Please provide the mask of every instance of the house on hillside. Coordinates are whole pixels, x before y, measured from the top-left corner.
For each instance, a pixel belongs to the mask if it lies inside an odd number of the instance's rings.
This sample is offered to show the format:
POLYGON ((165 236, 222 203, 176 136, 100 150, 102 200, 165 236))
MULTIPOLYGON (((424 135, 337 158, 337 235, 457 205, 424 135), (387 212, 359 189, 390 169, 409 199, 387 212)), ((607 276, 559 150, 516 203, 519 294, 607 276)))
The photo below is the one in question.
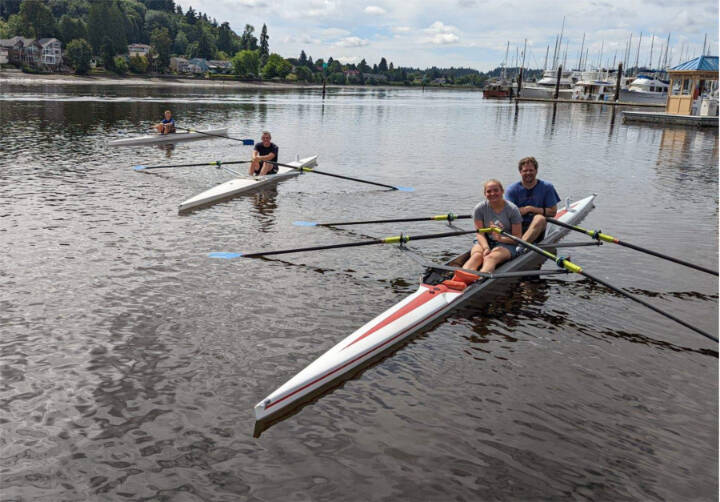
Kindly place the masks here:
POLYGON ((128 45, 128 53, 129 57, 138 56, 143 56, 147 58, 149 57, 151 46, 146 44, 133 43, 128 45))
POLYGON ((19 66, 24 65, 33 66, 39 61, 42 50, 42 46, 35 40, 18 36, 7 39, 0 39, 0 47, 5 48, 8 53, 8 62, 19 66))
POLYGON ((4 64, 9 62, 9 48, 0 46, 0 64, 4 64))
POLYGON ((191 73, 198 74, 203 74, 209 71, 208 63, 206 59, 202 58, 193 58, 188 61, 188 67, 187 71, 191 73))
POLYGON ((188 68, 189 62, 186 58, 178 57, 171 57, 169 66, 171 70, 180 73, 188 73, 188 68))
POLYGON ((230 61, 218 60, 209 60, 208 63, 208 68, 211 73, 216 73, 227 74, 231 73, 232 69, 232 64, 230 61))
POLYGON ((44 38, 37 41, 41 47, 40 57, 38 63, 53 71, 57 71, 61 66, 63 61, 62 56, 62 44, 57 38, 44 38))

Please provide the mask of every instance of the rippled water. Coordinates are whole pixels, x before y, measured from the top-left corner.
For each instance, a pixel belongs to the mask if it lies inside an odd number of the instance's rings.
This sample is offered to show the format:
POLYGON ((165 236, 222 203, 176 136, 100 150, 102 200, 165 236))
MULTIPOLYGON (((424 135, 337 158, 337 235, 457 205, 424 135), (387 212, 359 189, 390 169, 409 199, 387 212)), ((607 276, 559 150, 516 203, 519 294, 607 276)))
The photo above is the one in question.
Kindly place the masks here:
MULTIPOLYGON (((595 500, 716 500, 718 489, 718 345, 586 280, 572 276, 519 284, 505 295, 457 313, 357 377, 254 438, 253 405, 340 339, 415 289, 421 271, 415 259, 391 246, 328 251, 261 260, 211 261, 206 253, 294 247, 408 233, 430 233, 448 228, 441 223, 356 227, 352 231, 293 227, 293 220, 371 219, 469 211, 480 198, 482 182, 492 176, 509 183, 517 179, 516 160, 528 154, 540 159, 540 177, 553 181, 563 198, 599 194, 585 225, 716 269, 718 258, 718 131, 623 125, 607 108, 485 101, 475 92, 333 89, 324 103, 316 90, 245 92, 216 89, 14 85, 0 83, 0 228, 1 468, 3 500, 595 500), (149 147, 109 148, 106 141, 141 131, 171 106, 180 124, 195 127, 229 126, 232 136, 257 138, 262 129, 271 129, 283 160, 319 153, 321 170, 416 188, 414 193, 394 192, 320 176, 303 175, 259 194, 239 198, 179 217, 177 203, 229 177, 227 173, 206 167, 138 173, 131 166, 245 159, 251 149, 223 139, 177 145, 173 150, 149 147)), ((717 336, 717 279, 616 246, 572 249, 572 258, 592 273, 717 336)), ((413 244, 425 258, 440 261, 465 249, 467 237, 413 244)))

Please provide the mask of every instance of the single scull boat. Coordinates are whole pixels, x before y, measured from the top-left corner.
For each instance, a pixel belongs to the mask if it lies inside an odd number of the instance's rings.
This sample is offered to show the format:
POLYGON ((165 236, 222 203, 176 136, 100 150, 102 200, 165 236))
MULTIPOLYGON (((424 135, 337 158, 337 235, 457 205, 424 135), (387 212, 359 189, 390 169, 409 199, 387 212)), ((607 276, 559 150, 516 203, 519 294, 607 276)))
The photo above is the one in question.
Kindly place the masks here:
MULTIPOLYGON (((451 311, 466 303, 478 294, 494 292, 500 285, 501 279, 490 279, 478 280, 466 274, 459 274, 466 279, 462 282, 448 280, 453 273, 446 269, 429 267, 417 291, 364 325, 333 347, 255 406, 256 420, 269 420, 289 412, 291 408, 337 384, 339 380, 389 351, 399 343, 441 319, 451 311)), ((594 195, 573 203, 558 212, 555 219, 572 225, 581 221, 593 207, 594 195)), ((531 252, 527 252, 497 268, 497 273, 525 271, 538 267, 544 261, 543 257, 531 252)), ((556 244, 569 230, 549 223, 543 245, 556 244)), ((446 267, 461 267, 468 256, 468 251, 447 263, 446 267)))
POLYGON ((129 146, 144 145, 163 144, 210 139, 214 137, 222 137, 227 135, 228 128, 221 128, 195 132, 179 132, 168 134, 161 134, 157 133, 138 137, 127 138, 110 141, 107 145, 111 146, 129 146))
MULTIPOLYGON (((182 202, 179 206, 179 212, 189 211, 194 208, 211 204, 245 193, 253 191, 301 174, 301 170, 288 167, 278 167, 278 173, 270 175, 242 178, 236 178, 220 184, 188 199, 182 202)), ((305 158, 294 161, 287 164, 298 167, 314 167, 317 163, 317 155, 305 158)))

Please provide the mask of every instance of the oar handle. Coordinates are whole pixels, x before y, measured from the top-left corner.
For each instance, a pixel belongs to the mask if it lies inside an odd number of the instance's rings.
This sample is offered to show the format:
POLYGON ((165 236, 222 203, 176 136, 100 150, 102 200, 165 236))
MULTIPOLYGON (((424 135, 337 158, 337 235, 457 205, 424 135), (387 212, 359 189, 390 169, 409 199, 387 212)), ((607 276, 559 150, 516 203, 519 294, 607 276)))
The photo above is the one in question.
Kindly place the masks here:
POLYGON ((453 221, 459 219, 464 219, 471 218, 471 215, 456 215, 453 213, 442 214, 429 217, 407 218, 394 219, 358 221, 344 222, 317 223, 312 226, 343 226, 369 224, 394 223, 407 222, 430 221, 442 221, 446 220, 453 221))
POLYGON ((373 185, 391 189, 394 190, 400 190, 400 188, 395 186, 346 176, 337 174, 320 171, 311 168, 305 167, 300 167, 287 164, 270 161, 266 160, 265 162, 273 164, 279 166, 286 167, 302 171, 303 172, 310 172, 327 176, 373 185))

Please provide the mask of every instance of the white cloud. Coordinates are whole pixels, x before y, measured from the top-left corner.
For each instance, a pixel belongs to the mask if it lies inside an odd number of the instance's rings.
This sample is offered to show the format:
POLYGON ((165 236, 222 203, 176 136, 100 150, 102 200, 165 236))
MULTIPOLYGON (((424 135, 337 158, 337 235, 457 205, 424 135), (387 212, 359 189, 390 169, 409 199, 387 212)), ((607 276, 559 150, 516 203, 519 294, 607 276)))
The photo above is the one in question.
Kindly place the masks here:
POLYGON ((411 28, 407 26, 395 26, 390 29, 395 33, 407 33, 411 31, 411 28))
POLYGON ((436 21, 427 28, 423 30, 428 36, 421 38, 421 42, 437 45, 445 45, 457 43, 461 38, 457 35, 458 28, 450 25, 446 25, 440 21, 436 21))
POLYGON ((339 28, 327 28, 319 30, 319 34, 323 37, 328 38, 337 38, 350 35, 351 32, 347 30, 339 28))
POLYGON ((334 46, 347 48, 354 47, 361 47, 369 45, 369 41, 355 36, 346 37, 339 41, 334 44, 334 46))
POLYGON ((387 11, 381 7, 377 6, 366 6, 364 10, 365 14, 376 15, 383 15, 387 13, 387 11))
POLYGON ((335 59, 339 61, 343 64, 355 64, 360 62, 362 58, 358 56, 340 56, 335 59))
POLYGON ((426 42, 437 45, 444 45, 457 43, 459 40, 459 36, 453 33, 440 33, 442 34, 437 34, 431 37, 424 39, 426 42))
POLYGON ((423 31, 430 33, 452 33, 457 32, 457 28, 450 25, 446 25, 440 21, 436 21, 423 31))

